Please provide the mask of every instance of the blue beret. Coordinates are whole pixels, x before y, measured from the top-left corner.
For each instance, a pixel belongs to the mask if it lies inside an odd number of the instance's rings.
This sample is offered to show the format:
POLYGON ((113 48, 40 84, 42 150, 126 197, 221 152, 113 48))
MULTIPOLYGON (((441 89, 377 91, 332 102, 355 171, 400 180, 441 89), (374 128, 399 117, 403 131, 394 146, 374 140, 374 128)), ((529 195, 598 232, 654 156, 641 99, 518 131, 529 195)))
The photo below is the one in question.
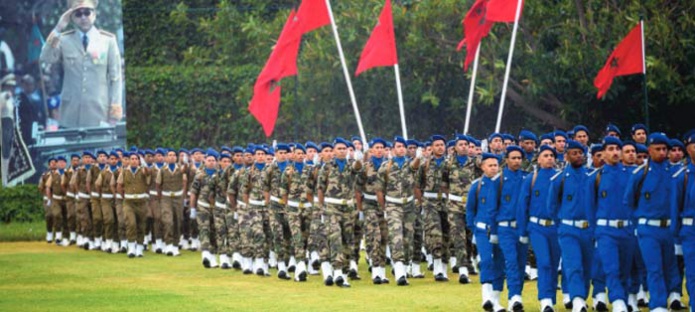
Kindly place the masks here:
POLYGON ((682 139, 685 143, 686 142, 688 138, 692 136, 692 134, 695 134, 695 129, 691 129, 687 131, 686 131, 683 136, 682 139))
POLYGON ((624 147, 628 145, 630 145, 634 147, 636 150, 637 148, 636 143, 633 141, 625 141, 624 143, 623 141, 622 147, 624 147))
POLYGON ((315 143, 311 141, 307 141, 305 145, 306 145, 306 149, 313 149, 318 152, 320 150, 319 146, 315 144, 315 143))
POLYGON ((487 140, 491 142, 494 138, 501 138, 499 139, 504 140, 504 136, 501 134, 496 132, 491 134, 490 135, 487 140))
POLYGON ((386 141, 386 146, 384 147, 388 148, 392 148, 393 147, 391 142, 390 141, 386 141))
POLYGON ((565 132, 561 130, 557 130, 553 132, 555 137, 561 136, 567 140, 568 138, 568 134, 565 132))
POLYGON ((481 147, 482 145, 482 141, 475 139, 472 140, 476 147, 481 147))
POLYGON ((173 153, 177 154, 179 153, 176 153, 176 150, 172 148, 168 148, 170 149, 167 149, 167 154, 171 152, 175 152, 173 153))
POLYGON ((470 143, 471 143, 471 138, 463 134, 460 134, 456 136, 456 142, 460 141, 464 141, 470 143))
POLYGON ((224 158, 231 159, 232 156, 230 154, 224 153, 225 154, 220 154, 219 158, 220 160, 224 158))
POLYGON ((399 136, 395 136, 394 140, 394 144, 397 143, 401 143, 405 146, 407 146, 407 142, 404 137, 399 136))
POLYGON ((638 143, 636 145, 636 152, 639 153, 648 153, 648 149, 647 149, 646 145, 638 143))
POLYGON ((206 158, 211 156, 217 159, 220 157, 220 154, 215 150, 211 148, 208 148, 206 152, 206 158))
POLYGON ((649 135, 648 144, 648 145, 657 144, 664 144, 670 147, 670 141, 668 137, 664 134, 659 132, 656 132, 649 135))
POLYGON ((579 143, 578 141, 572 140, 571 139, 567 141, 566 146, 566 150, 575 149, 580 149, 583 151, 585 151, 584 146, 579 143))
POLYGON ((155 155, 157 154, 161 154, 162 156, 166 156, 167 152, 168 151, 162 148, 157 148, 154 153, 155 155))
POLYGON ((102 154, 108 157, 108 153, 104 150, 97 150, 96 153, 97 156, 102 154))
POLYGON ((255 148, 249 147, 245 149, 244 152, 246 154, 254 154, 255 150, 255 148))
POLYGON ((621 131, 620 130, 616 125, 612 124, 608 124, 606 128, 606 133, 612 132, 616 132, 618 135, 619 136, 621 135, 621 131))
POLYGON ((671 139, 670 142, 670 146, 673 147, 679 147, 683 150, 685 150, 685 145, 680 140, 676 139, 671 139))
POLYGON ((117 152, 116 151, 112 151, 109 153, 109 157, 114 156, 112 157, 119 158, 119 156, 117 152))
POLYGON ((451 140, 446 143, 447 147, 451 147, 455 146, 456 141, 452 140, 451 140))
POLYGON ((362 143, 362 141, 360 137, 358 136, 352 136, 351 140, 352 142, 356 141, 360 141, 358 142, 362 143))
POLYGON ((540 140, 541 141, 545 140, 549 140, 553 142, 555 142, 555 137, 554 133, 548 133, 541 135, 540 140))
POLYGON ((499 164, 499 157, 495 154, 486 152, 482 154, 482 160, 484 161, 488 159, 495 159, 499 164))
POLYGON ((143 150, 138 150, 137 153, 138 154, 142 156, 145 156, 145 151, 143 150))
POLYGON ((573 132, 576 135, 577 132, 581 131, 585 131, 587 134, 588 136, 589 132, 587 127, 583 125, 578 125, 574 127, 573 132))
POLYGON ((503 139, 504 140, 508 140, 515 141, 515 139, 513 135, 509 134, 504 134, 502 135, 503 139))
POLYGON ((306 153, 306 149, 302 144, 298 143, 296 143, 295 146, 295 150, 299 149, 300 150, 301 150, 306 153))
POLYGON ((695 132, 691 133, 691 134, 684 138, 684 141, 686 146, 691 144, 694 143, 695 143, 695 132))
POLYGON ((646 126, 644 124, 638 123, 639 124, 634 124, 631 128, 631 134, 635 134, 636 131, 642 129, 640 130, 644 130, 646 133, 647 129, 646 126))
POLYGON ((275 151, 283 150, 287 152, 290 152, 291 150, 289 146, 289 145, 282 143, 278 143, 275 148, 275 151))
POLYGON ((180 148, 178 151, 178 154, 182 153, 189 154, 189 151, 188 150, 184 148, 180 148))
POLYGON ((526 157, 525 156, 525 154, 522 148, 518 146, 514 145, 511 145, 506 148, 506 155, 509 155, 510 152, 512 152, 516 151, 520 153, 521 153, 522 158, 526 157))
POLYGON ((432 142, 430 141, 425 141, 424 144, 425 147, 431 146, 432 144, 432 142))
POLYGON ((384 147, 386 147, 386 141, 384 139, 380 138, 374 138, 372 139, 372 143, 371 145, 373 146, 377 144, 381 144, 384 147))
POLYGON ((90 151, 86 151, 87 150, 83 151, 82 157, 83 156, 89 156, 93 158, 96 158, 94 154, 90 151))
POLYGON ((147 149, 143 152, 145 152, 145 155, 154 155, 154 151, 150 149, 147 149))
POLYGON ((123 153, 124 151, 125 153, 125 150, 121 148, 118 148, 114 149, 114 151, 123 153))
POLYGON ((346 146, 346 147, 350 146, 350 143, 346 140, 340 137, 338 137, 334 140, 333 144, 334 146, 338 144, 342 144, 346 146))
POLYGON ((271 149, 266 149, 266 154, 268 155, 275 156, 275 154, 273 150, 271 149))
POLYGON ((253 150, 254 150, 253 154, 254 153, 258 151, 263 151, 265 153, 269 152, 264 148, 264 147, 260 145, 256 145, 253 150))
POLYGON ((139 149, 138 150, 137 146, 134 145, 130 147, 130 152, 137 152, 139 149))
POLYGON ((47 161, 49 163, 53 161, 56 161, 56 158, 54 157, 49 157, 47 161))
POLYGON ((82 157, 78 154, 74 153, 70 155, 71 160, 73 158, 78 158, 78 159, 82 157))
POLYGON ((67 159, 63 156, 59 156, 55 158, 55 160, 60 161, 68 162, 67 161, 67 159))
POLYGON ((603 147, 604 148, 602 144, 593 144, 590 146, 590 150, 592 154, 603 151, 603 147))
POLYGON ((291 149, 295 148, 296 144, 297 143, 288 143, 288 145, 290 148, 291 149))
POLYGON ((411 139, 409 139, 408 141, 407 139, 406 146, 420 146, 419 142, 415 140, 411 139))
POLYGON ((193 148, 190 152, 190 154, 194 154, 200 152, 198 153, 203 153, 203 150, 199 148, 193 148))
POLYGON ((568 131, 567 132, 567 136, 568 140, 569 138, 573 138, 575 134, 575 131, 574 130, 570 130, 568 131))
POLYGON ((225 151, 229 153, 232 153, 232 149, 229 147, 225 145, 223 145, 220 149, 220 151, 225 151))
POLYGON ((539 154, 547 150, 552 152, 552 154, 556 157, 557 157, 557 153, 555 149, 552 147, 548 145, 542 145, 539 149, 539 154))
POLYGON ((244 153, 244 149, 242 147, 238 146, 234 146, 232 149, 232 154, 241 153, 243 154, 244 153))
POLYGON ((431 140, 432 144, 433 143, 440 140, 444 142, 445 145, 447 142, 445 137, 441 135, 435 134, 436 135, 432 135, 431 140))
POLYGON ((352 142, 348 141, 347 147, 355 149, 354 148, 354 144, 352 142))
POLYGON ((124 152, 123 155, 124 157, 129 158, 132 154, 133 153, 128 152, 124 152))
POLYGON ((326 148, 331 148, 332 150, 333 146, 331 143, 327 142, 323 142, 321 143, 320 144, 320 149, 322 150, 326 148))
POLYGON ((536 142, 538 142, 538 138, 537 137, 533 132, 526 130, 521 130, 519 134, 519 141, 532 140, 536 142))
POLYGON ((605 136, 602 142, 603 149, 604 149, 609 145, 616 145, 622 148, 623 144, 621 140, 618 138, 610 136, 605 136))

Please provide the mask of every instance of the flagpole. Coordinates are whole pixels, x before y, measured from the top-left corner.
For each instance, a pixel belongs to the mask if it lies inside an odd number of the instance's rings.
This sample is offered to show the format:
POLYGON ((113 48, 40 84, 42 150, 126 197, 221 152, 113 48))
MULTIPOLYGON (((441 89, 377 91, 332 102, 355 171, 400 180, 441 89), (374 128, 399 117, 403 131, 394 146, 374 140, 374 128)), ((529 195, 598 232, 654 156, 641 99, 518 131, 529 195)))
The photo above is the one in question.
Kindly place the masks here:
POLYGON ((648 96, 647 87, 646 64, 646 55, 644 29, 644 20, 643 16, 640 16, 641 39, 642 47, 642 58, 643 80, 644 106, 647 130, 651 129, 650 128, 650 119, 649 115, 648 96))
POLYGON ((397 63, 394 66, 395 75, 396 79, 396 84, 398 96, 400 115, 402 127, 403 136, 407 141, 408 137, 406 123, 404 110, 404 106, 402 92, 400 77, 400 73, 399 66, 397 63))
POLYGON ((481 43, 479 42, 477 47, 473 64, 473 69, 471 81, 468 98, 464 129, 463 134, 467 134, 468 133, 471 114, 473 102, 473 98, 475 89, 475 85, 477 74, 479 56, 481 43))
POLYGON ((334 35, 340 58, 351 101, 352 103, 358 127, 363 144, 364 149, 366 152, 368 145, 366 137, 361 120, 361 118, 354 93, 349 73, 347 67, 336 25, 330 2, 330 0, 325 0, 334 35))
POLYGON ((503 114, 505 100, 506 98, 507 87, 510 73, 514 48, 518 26, 522 5, 522 0, 518 0, 515 15, 515 20, 511 39, 510 48, 505 71, 505 75, 501 97, 496 125, 495 132, 500 132, 501 122, 503 114))

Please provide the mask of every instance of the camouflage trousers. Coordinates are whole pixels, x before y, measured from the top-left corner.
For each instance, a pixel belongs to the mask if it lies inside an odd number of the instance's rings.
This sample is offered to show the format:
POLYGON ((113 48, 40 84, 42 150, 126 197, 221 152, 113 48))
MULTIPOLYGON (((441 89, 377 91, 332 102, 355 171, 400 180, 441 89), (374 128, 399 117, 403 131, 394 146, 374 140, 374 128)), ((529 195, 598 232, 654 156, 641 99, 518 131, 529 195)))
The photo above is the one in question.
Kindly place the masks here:
POLYGON ((354 241, 354 208, 346 205, 325 204, 324 212, 329 221, 328 224, 328 234, 329 256, 334 269, 339 269, 343 268, 348 264, 351 259, 352 249, 354 241))
POLYGON ((116 216, 117 230, 117 236, 119 240, 127 240, 126 233, 126 228, 124 208, 123 199, 119 197, 121 195, 117 193, 115 203, 116 216))
POLYGON ((93 237, 103 237, 103 216, 101 208, 101 198, 92 196, 90 199, 91 209, 90 208, 91 214, 92 225, 93 233, 93 237))
POLYGON ((152 239, 162 239, 164 231, 164 225, 162 222, 162 213, 160 199, 155 195, 150 194, 150 200, 148 206, 149 209, 148 212, 149 225, 148 226, 153 234, 152 239))
MULTIPOLYGON (((213 254, 217 254, 221 243, 218 239, 217 234, 220 230, 217 226, 225 226, 224 210, 217 208, 213 205, 209 207, 202 207, 199 201, 196 218, 199 228, 199 237, 202 251, 208 251, 213 254), (217 217, 222 214, 221 220, 217 217), (220 209, 222 213, 218 212, 220 209)), ((226 234, 226 227, 223 232, 226 234)))
POLYGON ((365 239, 366 251, 373 267, 378 267, 385 266, 385 260, 386 246, 388 242, 388 227, 384 215, 383 210, 379 208, 377 203, 372 201, 365 201, 363 204, 363 209, 365 229, 365 239))
POLYGON ((190 219, 190 205, 187 199, 184 199, 184 208, 181 225, 181 232, 185 239, 193 238, 197 238, 199 234, 198 224, 196 219, 190 219))
POLYGON ((423 215, 422 213, 423 209, 421 204, 416 204, 415 209, 414 235, 413 242, 413 253, 411 259, 413 263, 419 263, 422 261, 421 252, 423 245, 424 234, 423 231, 423 215))
POLYGON ((67 230, 67 224, 63 217, 66 212, 66 207, 65 200, 58 200, 54 198, 52 201, 50 209, 50 213, 52 220, 52 229, 49 230, 52 232, 58 233, 62 232, 64 236, 69 235, 69 233, 67 230))
POLYGON ((101 216, 102 214, 103 233, 104 239, 112 239, 117 238, 116 233, 116 222, 117 224, 114 208, 114 198, 104 198, 102 197, 100 202, 101 216))
POLYGON ((270 224, 272 235, 272 243, 273 249, 277 255, 277 260, 287 263, 289 259, 291 244, 291 234, 287 216, 282 205, 272 202, 269 210, 270 224))
POLYGON ((242 256, 253 258, 267 258, 269 251, 268 235, 266 235, 269 231, 269 223, 267 210, 260 206, 249 205, 245 210, 246 211, 239 214, 239 227, 242 239, 242 256))
POLYGON ((385 217, 388 227, 389 244, 391 249, 391 256, 393 263, 398 262, 406 262, 406 260, 411 259, 414 252, 413 247, 414 229, 414 225, 416 218, 414 203, 404 204, 396 204, 387 202, 385 208, 385 217))
POLYGON ((143 245, 147 222, 146 223, 147 215, 147 199, 125 199, 123 203, 126 227, 126 234, 128 242, 135 242, 143 245))
POLYGON ((365 234, 365 221, 359 219, 359 212, 356 208, 353 213, 353 219, 354 226, 353 235, 354 235, 352 251, 351 259, 359 263, 360 255, 360 249, 361 241, 365 234))
POLYGON ((68 197, 66 201, 66 214, 67 228, 69 232, 76 232, 77 227, 76 222, 76 211, 75 213, 76 208, 75 199, 72 197, 68 197))
POLYGON ((226 211, 225 217, 227 229, 226 244, 226 253, 231 256, 231 253, 236 252, 240 252, 241 248, 240 235, 239 230, 238 213, 230 209, 226 211))
POLYGON ((165 244, 178 245, 180 234, 181 236, 181 226, 183 214, 183 199, 179 196, 163 196, 160 201, 161 215, 161 220, 163 227, 163 239, 165 244))
POLYGON ((425 236, 425 242, 427 250, 431 253, 434 259, 445 259, 447 262, 449 257, 450 235, 450 230, 448 213, 441 200, 425 200, 425 220, 424 224, 425 236))
POLYGON ((308 229, 310 225, 309 210, 310 208, 293 208, 288 210, 287 215, 290 233, 291 233, 291 253, 290 255, 295 257, 296 261, 303 261, 306 257, 306 249, 308 238, 308 229))
POLYGON ((448 211, 448 219, 450 227, 451 254, 457 259, 456 266, 469 266, 470 262, 467 249, 468 233, 466 225, 465 214, 459 210, 460 211, 448 211))
POLYGON ((82 235, 86 238, 93 238, 92 225, 91 210, 90 203, 89 199, 83 198, 79 198, 76 202, 76 213, 78 225, 78 234, 82 235))
POLYGON ((328 240, 328 219, 322 212, 321 208, 317 206, 312 207, 308 241, 309 251, 312 252, 316 251, 319 255, 320 261, 328 261, 329 257, 328 240))

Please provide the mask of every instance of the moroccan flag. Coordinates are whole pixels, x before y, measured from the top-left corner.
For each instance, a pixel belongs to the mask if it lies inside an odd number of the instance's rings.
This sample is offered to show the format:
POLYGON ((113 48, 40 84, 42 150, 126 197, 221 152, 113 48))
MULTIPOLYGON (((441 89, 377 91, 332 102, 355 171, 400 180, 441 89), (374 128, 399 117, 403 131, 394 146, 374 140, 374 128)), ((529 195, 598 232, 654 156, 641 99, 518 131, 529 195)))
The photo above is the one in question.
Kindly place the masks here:
POLYGON ((315 29, 322 27, 331 23, 327 6, 325 0, 302 0, 297 12, 297 17, 301 22, 301 35, 310 32, 315 29))
POLYGON ((249 106, 249 111, 261 124, 267 137, 272 135, 279 110, 281 94, 280 80, 285 77, 297 75, 297 67, 296 62, 301 40, 301 28, 294 10, 292 10, 284 26, 277 43, 259 76, 254 86, 254 94, 249 106))
POLYGON ((490 0, 487 4, 487 20, 494 22, 514 22, 515 20, 516 9, 518 4, 518 1, 522 1, 522 11, 523 13, 524 0, 490 0))
POLYGON ((380 15, 378 23, 374 28, 363 50, 357 67, 356 76, 359 76, 362 72, 374 67, 385 66, 395 66, 398 62, 394 29, 393 24, 391 4, 391 0, 386 0, 385 5, 380 15))
POLYGON ((466 44, 466 58, 464 64, 464 71, 467 71, 469 64, 474 61, 476 50, 482 39, 488 35, 494 23, 487 20, 486 15, 486 10, 487 0, 477 0, 468 12, 462 22, 464 30, 464 38, 457 47, 457 51, 460 51, 466 44))
POLYGON ((594 81, 594 85, 598 90, 597 98, 602 98, 609 89, 613 81, 614 77, 641 73, 645 73, 645 68, 644 59, 642 51, 643 44, 642 39, 642 28, 641 23, 636 25, 620 43, 616 47, 610 55, 604 66, 597 75, 594 81))

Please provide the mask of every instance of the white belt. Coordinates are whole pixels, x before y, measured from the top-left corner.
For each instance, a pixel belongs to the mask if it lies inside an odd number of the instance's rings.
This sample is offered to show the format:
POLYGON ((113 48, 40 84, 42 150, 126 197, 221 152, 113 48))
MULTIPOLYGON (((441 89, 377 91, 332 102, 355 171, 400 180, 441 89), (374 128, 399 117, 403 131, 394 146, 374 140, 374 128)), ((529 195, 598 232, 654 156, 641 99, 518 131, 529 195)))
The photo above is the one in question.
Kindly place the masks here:
POLYGON ((62 196, 56 195, 52 195, 52 198, 56 200, 62 200, 65 198, 62 196))
POLYGON ((683 218, 682 220, 682 224, 688 226, 692 226, 694 223, 694 219, 692 218, 683 218))
POLYGON ((465 197, 456 195, 450 194, 448 196, 449 201, 450 200, 452 200, 458 202, 464 202, 464 198, 465 197))
POLYGON ((325 197, 324 200, 324 202, 331 204, 338 205, 351 205, 353 202, 353 200, 349 200, 336 198, 325 197))
POLYGON ((623 228, 631 225, 631 224, 630 220, 617 220, 598 219, 596 223, 599 226, 607 226, 615 228, 623 228))
POLYGON ((240 200, 235 201, 237 202, 237 207, 245 207, 246 205, 246 203, 240 200))
POLYGON ((447 198, 447 194, 438 193, 428 192, 424 192, 423 195, 425 198, 430 199, 445 199, 447 198))
POLYGON ((375 201, 377 201, 377 196, 373 194, 371 194, 363 193, 365 199, 375 201))
POLYGON ((197 205, 201 207, 208 208, 210 208, 210 204, 206 202, 199 200, 198 202, 197 200, 197 205))
POLYGON ((46 196, 43 196, 43 200, 46 201, 50 199, 46 196))
POLYGON ((581 229, 585 229, 589 227, 589 222, 586 220, 576 220, 562 219, 561 221, 563 225, 573 226, 581 229))
POLYGON ((149 194, 153 196, 158 196, 158 195, 157 191, 151 190, 150 189, 149 194))
POLYGON ((162 195, 164 196, 171 197, 179 197, 183 195, 183 190, 176 192, 166 191, 162 191, 162 195))
POLYGON ((312 204, 308 202, 289 201, 288 202, 287 204, 291 207, 298 208, 308 208, 312 207, 312 204))
POLYGON ((100 197, 100 194, 96 192, 91 192, 91 197, 98 197, 96 198, 100 197))
POLYGON ((117 199, 123 199, 123 196, 119 193, 117 193, 116 196, 117 199))
POLYGON ((667 219, 653 219, 639 218, 638 223, 638 224, 643 225, 647 225, 657 227, 669 227, 671 223, 671 220, 667 219))
POLYGON ((217 208, 224 209, 228 209, 227 205, 225 203, 221 203, 216 201, 215 203, 215 207, 217 208))
POLYGON ((258 200, 249 199, 249 203, 250 205, 259 206, 264 206, 266 205, 265 201, 261 200, 260 201, 258 200))
POLYGON ((499 223, 498 221, 498 226, 503 227, 507 227, 516 228, 517 226, 517 221, 500 221, 499 223))
POLYGON ((410 196, 406 198, 399 198, 395 197, 385 196, 385 200, 390 203, 399 204, 406 204, 411 202, 414 200, 414 196, 410 195, 412 196, 410 196))
POLYGON ((88 199, 90 198, 89 194, 84 193, 80 192, 79 191, 78 196, 79 198, 88 199))
POLYGON ((66 195, 68 197, 75 198, 75 194, 71 192, 67 192, 66 195))
POLYGON ((282 205, 283 204, 281 199, 275 196, 270 196, 270 199, 271 201, 282 205))
POLYGON ((103 199, 112 199, 114 198, 113 194, 102 194, 101 197, 103 199))
POLYGON ((476 228, 483 230, 487 230, 487 224, 486 224, 482 222, 478 222, 475 224, 476 228))
POLYGON ((125 194, 125 199, 145 199, 149 198, 149 195, 147 193, 143 193, 141 194, 125 194))
POLYGON ((554 225, 554 221, 549 219, 541 219, 533 216, 529 218, 529 220, 530 222, 538 224, 545 227, 554 225))

